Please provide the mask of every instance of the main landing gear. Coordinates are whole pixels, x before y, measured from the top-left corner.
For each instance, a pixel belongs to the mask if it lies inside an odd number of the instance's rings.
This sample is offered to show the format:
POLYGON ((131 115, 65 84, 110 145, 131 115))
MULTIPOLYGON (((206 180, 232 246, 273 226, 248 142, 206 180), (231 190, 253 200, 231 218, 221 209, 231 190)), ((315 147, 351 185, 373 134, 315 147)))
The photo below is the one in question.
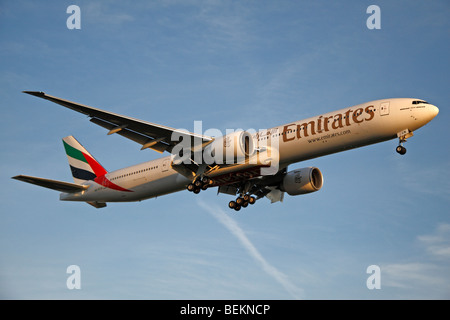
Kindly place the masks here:
POLYGON ((196 194, 197 194, 202 190, 206 190, 206 189, 214 184, 214 181, 210 178, 205 176, 201 178, 196 178, 192 183, 188 184, 187 189, 188 191, 193 192, 196 194))
MULTIPOLYGON (((243 186, 239 193, 241 195, 234 201, 229 201, 229 208, 238 211, 242 208, 246 208, 249 204, 253 204, 256 202, 257 198, 251 195, 249 191, 250 183, 247 187, 243 186)), ((214 180, 206 176, 202 176, 204 177, 199 177, 195 178, 193 182, 187 185, 187 190, 196 194, 200 193, 201 190, 205 190, 214 185, 214 180)))
POLYGON ((242 207, 244 208, 248 206, 248 204, 253 204, 256 202, 256 198, 247 194, 244 195, 239 197, 234 201, 230 201, 229 203, 229 207, 230 209, 234 209, 235 211, 239 211, 242 207))

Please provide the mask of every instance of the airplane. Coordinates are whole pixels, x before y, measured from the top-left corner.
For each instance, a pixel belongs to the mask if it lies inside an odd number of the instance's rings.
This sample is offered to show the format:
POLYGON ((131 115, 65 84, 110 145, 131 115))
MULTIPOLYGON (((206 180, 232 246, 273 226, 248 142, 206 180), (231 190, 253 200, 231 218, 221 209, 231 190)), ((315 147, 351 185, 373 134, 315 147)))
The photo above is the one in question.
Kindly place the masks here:
POLYGON ((217 188, 217 192, 237 196, 235 200, 229 201, 228 208, 238 211, 266 196, 272 203, 284 200, 284 193, 293 196, 319 191, 323 185, 323 175, 317 167, 310 167, 288 170, 288 166, 307 160, 398 138, 397 152, 403 156, 407 151, 403 145, 416 131, 437 116, 440 109, 424 100, 412 98, 397 98, 376 100, 256 132, 239 130, 217 137, 190 132, 140 120, 80 104, 35 91, 23 91, 24 93, 50 101, 88 116, 92 122, 108 130, 108 135, 117 134, 143 145, 140 150, 151 149, 161 153, 168 152, 167 156, 118 170, 109 172, 71 135, 62 139, 73 177, 74 183, 23 175, 19 175, 11 178, 62 192, 59 200, 85 202, 97 208, 103 208, 110 202, 129 202, 140 201, 184 190, 197 193, 210 188, 217 188))

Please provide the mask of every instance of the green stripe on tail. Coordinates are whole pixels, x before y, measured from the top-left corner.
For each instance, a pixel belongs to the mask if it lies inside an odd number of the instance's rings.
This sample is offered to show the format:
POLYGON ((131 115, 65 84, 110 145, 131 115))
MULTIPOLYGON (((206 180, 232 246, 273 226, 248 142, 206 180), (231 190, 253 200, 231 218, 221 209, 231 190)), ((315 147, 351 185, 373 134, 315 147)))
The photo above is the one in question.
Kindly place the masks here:
POLYGON ((67 155, 75 159, 88 163, 86 159, 81 151, 76 149, 68 144, 63 140, 65 150, 67 155))

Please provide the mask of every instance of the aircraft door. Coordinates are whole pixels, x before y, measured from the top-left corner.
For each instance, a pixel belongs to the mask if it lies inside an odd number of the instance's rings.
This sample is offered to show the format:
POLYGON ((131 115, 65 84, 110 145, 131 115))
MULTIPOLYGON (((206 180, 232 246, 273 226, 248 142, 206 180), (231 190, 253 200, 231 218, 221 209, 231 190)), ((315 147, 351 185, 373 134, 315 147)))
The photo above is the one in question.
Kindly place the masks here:
POLYGON ((169 158, 165 159, 164 158, 162 165, 162 172, 164 172, 168 171, 169 167, 170 167, 170 163, 171 159, 169 158))
POLYGON ((390 109, 390 102, 388 101, 386 102, 382 102, 380 105, 380 115, 382 116, 389 115, 390 109))

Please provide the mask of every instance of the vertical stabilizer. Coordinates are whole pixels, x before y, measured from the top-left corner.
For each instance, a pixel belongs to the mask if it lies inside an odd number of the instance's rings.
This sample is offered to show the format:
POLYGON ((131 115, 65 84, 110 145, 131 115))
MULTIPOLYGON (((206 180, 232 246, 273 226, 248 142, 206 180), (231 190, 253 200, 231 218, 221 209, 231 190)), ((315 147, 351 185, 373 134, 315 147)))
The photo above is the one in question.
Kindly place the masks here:
POLYGON ((64 147, 67 155, 70 167, 75 183, 79 184, 89 180, 93 180, 98 177, 104 176, 107 172, 93 156, 72 136, 67 137, 63 138, 64 147))

